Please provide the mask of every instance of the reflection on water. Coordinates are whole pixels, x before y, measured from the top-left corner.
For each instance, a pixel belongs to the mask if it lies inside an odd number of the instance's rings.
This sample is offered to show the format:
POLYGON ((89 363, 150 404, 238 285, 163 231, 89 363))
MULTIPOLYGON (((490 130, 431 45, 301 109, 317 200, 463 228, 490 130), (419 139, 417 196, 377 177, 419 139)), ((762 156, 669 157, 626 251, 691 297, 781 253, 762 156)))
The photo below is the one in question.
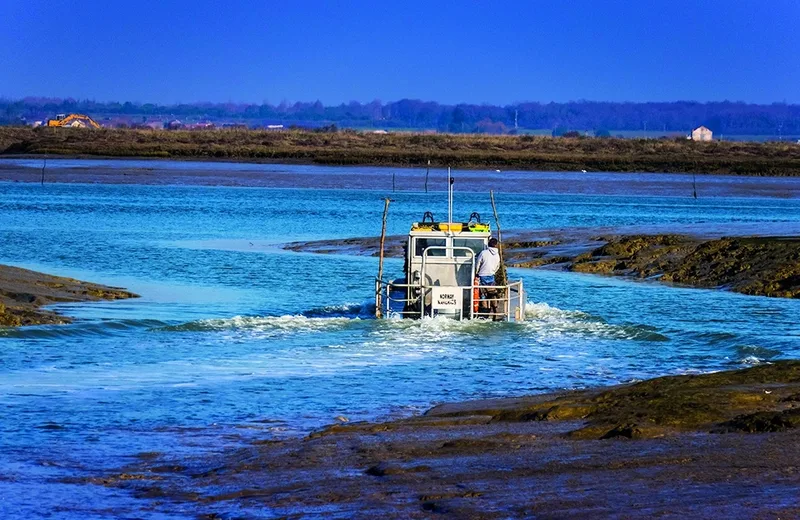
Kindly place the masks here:
MULTIPOLYGON (((63 477, 81 476, 129 462, 132 454, 145 451, 190 454, 234 446, 255 437, 295 435, 332 421, 339 414, 356 419, 382 419, 418 412, 436 402, 626 382, 659 375, 710 371, 799 356, 798 302, 567 273, 517 270, 529 293, 528 321, 522 324, 460 323, 445 320, 379 321, 371 319, 371 295, 376 259, 289 253, 274 246, 284 241, 370 235, 379 232, 382 205, 376 192, 188 187, 2 184, 0 191, 0 261, 126 287, 144 296, 137 300, 55 306, 78 319, 73 325, 0 330, 0 465, 1 513, 19 517, 63 507, 59 514, 85 518, 107 507, 136 516, 140 503, 111 489, 60 482, 63 477)), ((800 223, 800 201, 717 198, 697 201, 676 198, 499 194, 504 227, 545 229, 575 226, 767 226, 786 230, 800 223)), ((441 194, 395 193, 389 233, 400 234, 427 209, 444 214, 441 194)), ((486 195, 463 193, 456 195, 457 211, 491 213, 486 195)), ((401 261, 387 261, 389 274, 400 271, 401 261)))

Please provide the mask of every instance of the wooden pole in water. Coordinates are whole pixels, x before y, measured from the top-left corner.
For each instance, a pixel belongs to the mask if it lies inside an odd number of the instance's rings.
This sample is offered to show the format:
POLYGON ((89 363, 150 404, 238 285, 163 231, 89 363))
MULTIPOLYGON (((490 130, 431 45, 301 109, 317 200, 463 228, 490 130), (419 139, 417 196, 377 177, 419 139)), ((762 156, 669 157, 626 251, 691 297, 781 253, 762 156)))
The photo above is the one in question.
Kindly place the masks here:
POLYGON ((383 318, 383 303, 381 295, 382 289, 383 264, 384 260, 384 249, 386 230, 387 220, 389 205, 391 200, 388 197, 384 199, 384 207, 382 223, 382 228, 380 240, 379 261, 379 266, 378 275, 376 283, 376 318, 383 318))
POLYGON ((490 197, 494 216, 497 227, 498 248, 500 259, 500 267, 498 271, 498 276, 499 280, 495 280, 497 285, 507 285, 507 279, 505 267, 503 260, 503 245, 501 233, 501 229, 496 206, 493 190, 490 190, 490 197))
POLYGON ((45 155, 42 168, 41 175, 41 184, 43 187, 44 181, 45 172, 47 157, 47 153, 46 151, 45 155))
POLYGON ((393 171, 392 178, 392 192, 395 192, 396 187, 395 178, 396 173, 394 172, 393 171))
POLYGON ((425 182, 424 187, 425 193, 428 193, 428 182, 430 166, 430 158, 427 163, 425 182))

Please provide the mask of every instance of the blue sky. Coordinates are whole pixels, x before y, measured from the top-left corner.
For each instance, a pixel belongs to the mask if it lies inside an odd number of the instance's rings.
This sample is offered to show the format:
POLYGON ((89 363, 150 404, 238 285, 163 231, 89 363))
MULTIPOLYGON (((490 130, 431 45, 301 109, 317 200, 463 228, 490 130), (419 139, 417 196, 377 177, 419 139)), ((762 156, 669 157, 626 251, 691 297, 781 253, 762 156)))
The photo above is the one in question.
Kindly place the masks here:
POLYGON ((190 1, 4 0, 0 5, 0 97, 46 96, 163 103, 207 101, 240 102, 320 101, 328 103, 414 98, 449 103, 461 102, 503 104, 525 101, 607 100, 611 101, 734 100, 760 103, 800 101, 800 1, 792 0, 510 1, 282 1, 190 1))

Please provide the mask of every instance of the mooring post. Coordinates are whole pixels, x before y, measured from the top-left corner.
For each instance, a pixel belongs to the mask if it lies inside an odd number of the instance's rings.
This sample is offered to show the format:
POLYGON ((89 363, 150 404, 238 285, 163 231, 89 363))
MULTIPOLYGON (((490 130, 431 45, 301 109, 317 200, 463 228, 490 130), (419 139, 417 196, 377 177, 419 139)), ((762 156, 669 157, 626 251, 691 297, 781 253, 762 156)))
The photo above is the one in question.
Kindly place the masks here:
POLYGON ((45 152, 45 155, 41 172, 41 184, 43 187, 45 175, 45 171, 47 159, 47 152, 45 152))
POLYGON ((376 283, 376 318, 383 318, 382 282, 384 255, 384 249, 386 230, 388 211, 391 199, 387 198, 384 199, 384 208, 382 222, 382 228, 380 240, 379 261, 378 277, 376 283))
POLYGON ((426 174, 425 179, 424 189, 425 193, 428 193, 428 182, 430 166, 431 160, 430 162, 430 158, 427 162, 426 174))

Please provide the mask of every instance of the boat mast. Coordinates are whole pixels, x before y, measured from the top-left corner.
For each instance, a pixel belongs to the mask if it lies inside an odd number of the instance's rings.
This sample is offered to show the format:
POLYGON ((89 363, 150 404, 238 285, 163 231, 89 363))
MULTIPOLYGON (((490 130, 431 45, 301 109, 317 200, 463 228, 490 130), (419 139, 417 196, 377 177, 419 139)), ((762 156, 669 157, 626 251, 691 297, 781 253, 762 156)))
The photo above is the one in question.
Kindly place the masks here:
MULTIPOLYGON (((448 167, 448 223, 452 225, 453 219, 453 214, 452 212, 453 208, 453 189, 454 179, 451 175, 451 169, 452 168, 448 167)), ((450 226, 448 226, 448 231, 450 231, 450 226)))

